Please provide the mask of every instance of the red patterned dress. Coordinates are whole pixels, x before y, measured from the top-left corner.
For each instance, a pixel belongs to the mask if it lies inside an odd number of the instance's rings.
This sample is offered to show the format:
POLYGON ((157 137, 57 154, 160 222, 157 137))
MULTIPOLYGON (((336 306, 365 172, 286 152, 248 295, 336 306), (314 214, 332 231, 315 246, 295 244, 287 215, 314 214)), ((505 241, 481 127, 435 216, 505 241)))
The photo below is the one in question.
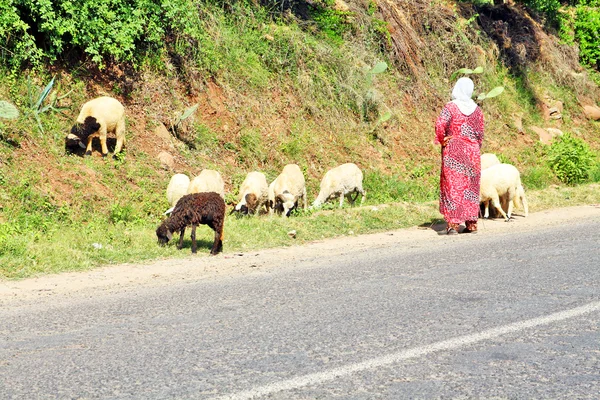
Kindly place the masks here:
POLYGON ((442 146, 442 162, 440 180, 440 211, 450 227, 457 228, 459 223, 468 222, 475 225, 478 218, 479 210, 480 178, 481 173, 480 150, 484 135, 484 118, 481 110, 478 106, 473 113, 468 116, 462 113, 456 104, 450 102, 445 105, 436 122, 436 143, 443 143, 444 137, 451 136, 446 146, 442 146))

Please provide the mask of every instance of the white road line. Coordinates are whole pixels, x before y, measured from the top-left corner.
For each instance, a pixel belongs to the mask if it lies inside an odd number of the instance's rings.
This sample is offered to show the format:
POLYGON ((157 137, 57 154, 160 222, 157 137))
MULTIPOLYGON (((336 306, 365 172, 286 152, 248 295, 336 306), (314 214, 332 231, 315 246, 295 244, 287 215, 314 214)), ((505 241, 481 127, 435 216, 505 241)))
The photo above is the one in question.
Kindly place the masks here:
POLYGON ((283 391, 301 388, 306 386, 319 384, 350 375, 354 373, 384 367, 405 360, 424 356, 435 352, 456 349, 511 333, 517 332, 540 326, 558 322, 600 310, 600 302, 594 302, 583 306, 548 315, 493 328, 477 333, 461 336, 447 340, 406 350, 380 357, 316 373, 305 375, 240 392, 214 398, 214 400, 233 400, 252 399, 283 391))

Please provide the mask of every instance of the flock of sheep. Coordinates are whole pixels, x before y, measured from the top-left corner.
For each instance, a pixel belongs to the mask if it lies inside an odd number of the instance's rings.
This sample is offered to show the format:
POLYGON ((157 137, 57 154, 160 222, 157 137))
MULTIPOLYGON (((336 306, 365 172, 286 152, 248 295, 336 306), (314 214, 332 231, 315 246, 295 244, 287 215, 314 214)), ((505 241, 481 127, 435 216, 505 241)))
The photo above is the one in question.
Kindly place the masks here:
MULTIPOLYGON (((156 232, 159 242, 165 244, 171 239, 174 232, 180 232, 178 248, 181 248, 186 226, 192 226, 192 253, 196 252, 195 230, 198 224, 206 224, 215 231, 215 240, 210 254, 216 254, 222 249, 223 225, 225 214, 224 191, 224 181, 218 171, 205 169, 191 181, 186 174, 176 174, 171 177, 166 191, 167 199, 171 207, 164 214, 171 214, 158 228, 156 232)), ((257 171, 249 172, 240 187, 238 204, 230 211, 256 215, 262 212, 270 214, 276 213, 284 217, 289 216, 292 210, 301 206, 305 211, 308 207, 305 179, 299 165, 289 163, 269 186, 265 174, 257 171)), ((321 182, 319 194, 313 203, 314 208, 333 198, 339 198, 339 207, 343 206, 344 197, 353 204, 361 194, 361 205, 366 194, 362 186, 363 174, 356 164, 348 163, 332 169, 326 173, 321 182)))
MULTIPOLYGON (((211 251, 213 255, 222 251, 223 231, 225 215, 224 182, 219 172, 205 169, 191 181, 185 174, 176 174, 171 178, 167 188, 167 199, 171 207, 164 213, 171 215, 155 230, 159 243, 166 244, 175 232, 179 233, 178 249, 182 247, 186 226, 192 226, 192 253, 197 251, 195 228, 202 223, 215 230, 215 238, 211 251)), ((288 164, 270 185, 262 172, 255 171, 248 173, 239 190, 239 200, 232 212, 237 212, 256 215, 263 211, 269 214, 277 213, 283 217, 289 216, 292 210, 300 206, 306 210, 308 206, 305 179, 299 165, 288 164)), ((93 138, 99 138, 103 156, 107 156, 107 132, 115 133, 117 140, 115 154, 120 152, 125 141, 125 115, 123 105, 116 99, 107 96, 94 99, 84 104, 76 121, 66 139, 66 147, 79 146, 86 149, 85 156, 91 155, 93 138)), ((481 156, 482 166, 480 200, 485 206, 484 218, 489 218, 489 202, 508 222, 514 206, 522 206, 527 217, 528 208, 518 169, 509 164, 502 164, 494 154, 486 153, 481 156)), ((339 207, 343 207, 344 197, 353 204, 361 194, 361 205, 366 195, 362 185, 363 175, 357 164, 347 163, 332 169, 325 174, 321 182, 319 194, 311 206, 318 207, 332 199, 339 199, 339 207)))

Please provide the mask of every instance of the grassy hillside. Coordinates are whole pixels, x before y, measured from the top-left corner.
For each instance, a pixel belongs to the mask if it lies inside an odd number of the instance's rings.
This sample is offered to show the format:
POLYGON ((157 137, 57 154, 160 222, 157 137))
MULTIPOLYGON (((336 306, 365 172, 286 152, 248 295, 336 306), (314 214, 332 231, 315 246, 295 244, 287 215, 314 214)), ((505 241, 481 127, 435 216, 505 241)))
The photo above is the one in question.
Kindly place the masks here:
MULTIPOLYGON (((479 93, 503 85, 504 94, 481 102, 487 122, 483 151, 495 153, 520 169, 533 211, 544 207, 598 201, 600 194, 597 184, 574 189, 561 182, 547 160, 552 147, 541 143, 534 127, 557 128, 584 142, 592 163, 574 166, 586 169, 583 182, 600 182, 600 123, 586 119, 582 105, 600 103, 600 89, 592 78, 598 73, 578 65, 576 48, 561 41, 522 8, 422 0, 407 2, 359 1, 320 1, 318 6, 281 10, 242 1, 225 6, 208 0, 186 19, 190 31, 172 29, 162 44, 145 50, 142 55, 122 62, 96 62, 91 56, 70 54, 41 65, 18 66, 5 61, 0 68, 0 99, 16 104, 21 114, 17 120, 0 119, 0 277, 15 278, 37 274, 87 268, 102 264, 189 255, 189 246, 181 252, 157 246, 153 232, 168 207, 165 191, 170 176, 177 171, 195 177, 203 168, 218 169, 226 180, 227 203, 234 204, 238 187, 247 172, 260 169, 271 181, 286 163, 299 163, 307 178, 310 202, 316 197, 321 176, 330 168, 344 162, 356 162, 364 171, 368 205, 365 209, 300 213, 287 220, 264 217, 255 219, 228 217, 226 224, 225 252, 288 244, 324 237, 430 223, 438 217, 435 201, 438 195, 439 151, 433 144, 433 124, 453 85, 452 74, 461 68, 483 67, 483 73, 471 75, 479 93), (65 152, 64 139, 84 102, 99 95, 113 95, 127 107, 127 142, 123 157, 103 159, 96 144, 91 158, 65 152), (164 151, 175 157, 172 169, 163 167, 157 156, 164 151), (546 110, 561 103, 561 119, 553 119, 546 110), (38 105, 39 97, 52 78, 54 83, 48 96, 38 105), (199 106, 187 119, 178 118, 193 105, 199 106), (297 230, 296 242, 287 236, 289 230, 297 230)), ((207 253, 212 234, 202 226, 200 251, 207 253)))

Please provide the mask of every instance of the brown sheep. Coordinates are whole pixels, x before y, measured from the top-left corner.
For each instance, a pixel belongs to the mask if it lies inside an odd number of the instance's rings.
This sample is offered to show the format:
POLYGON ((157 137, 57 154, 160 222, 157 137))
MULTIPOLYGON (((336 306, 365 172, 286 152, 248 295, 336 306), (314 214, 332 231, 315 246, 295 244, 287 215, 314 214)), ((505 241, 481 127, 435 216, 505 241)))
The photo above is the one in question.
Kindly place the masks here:
POLYGON ((185 230, 188 225, 192 225, 192 231, 191 235, 192 243, 192 253, 197 253, 196 234, 196 227, 201 224, 209 225, 215 232, 215 239, 210 254, 215 255, 222 251, 223 241, 223 233, 225 214, 225 204, 220 195, 214 192, 203 192, 190 194, 183 196, 177 203, 170 216, 157 228, 156 233, 159 244, 164 245, 170 241, 174 232, 179 232, 180 236, 177 248, 181 249, 183 245, 183 241, 185 230))

